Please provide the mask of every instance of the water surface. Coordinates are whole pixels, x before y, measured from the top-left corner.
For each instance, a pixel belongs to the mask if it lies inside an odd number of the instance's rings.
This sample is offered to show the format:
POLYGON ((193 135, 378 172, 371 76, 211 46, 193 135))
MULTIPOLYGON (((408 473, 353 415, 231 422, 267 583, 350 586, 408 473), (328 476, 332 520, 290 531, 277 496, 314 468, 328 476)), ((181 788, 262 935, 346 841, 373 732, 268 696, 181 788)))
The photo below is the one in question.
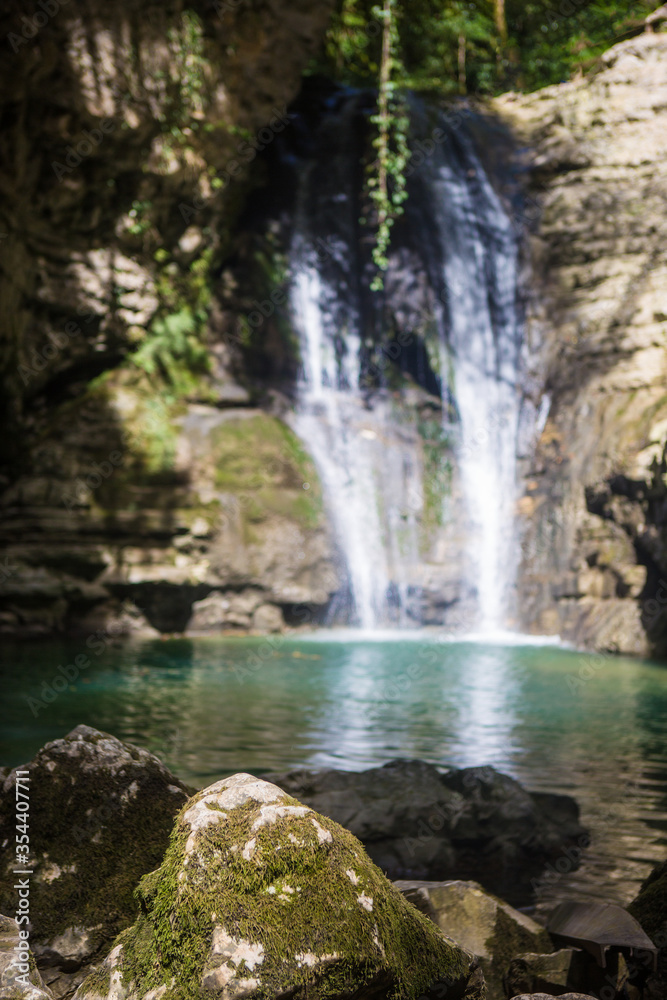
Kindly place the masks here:
POLYGON ((652 863, 667 855, 667 667, 652 662, 581 654, 561 648, 423 640, 361 641, 348 635, 341 638, 208 639, 149 641, 86 649, 85 642, 3 644, 2 651, 3 708, 0 729, 0 763, 15 765, 29 760, 42 745, 84 722, 155 752, 184 780, 199 787, 240 769, 258 774, 299 766, 362 769, 399 757, 420 758, 440 766, 492 765, 522 781, 529 789, 563 792, 576 796, 594 840, 579 871, 563 874, 539 892, 543 902, 572 895, 629 902, 652 863), (39 705, 60 676, 57 666, 71 664, 84 651, 91 663, 51 704, 39 705))

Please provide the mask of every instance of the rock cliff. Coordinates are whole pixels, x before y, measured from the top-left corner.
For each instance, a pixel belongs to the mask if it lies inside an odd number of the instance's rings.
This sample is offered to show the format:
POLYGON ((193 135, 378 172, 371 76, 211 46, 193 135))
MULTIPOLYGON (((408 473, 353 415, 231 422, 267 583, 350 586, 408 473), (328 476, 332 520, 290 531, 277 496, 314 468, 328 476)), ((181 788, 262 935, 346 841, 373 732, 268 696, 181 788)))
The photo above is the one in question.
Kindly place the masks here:
POLYGON ((665 652, 667 635, 666 447, 667 443, 667 305, 666 210, 667 198, 667 33, 648 32, 609 49, 592 78, 579 79, 529 95, 505 95, 494 106, 531 151, 525 155, 533 192, 526 215, 533 275, 528 324, 534 369, 531 383, 547 415, 534 453, 525 455, 524 493, 518 506, 523 523, 523 562, 520 585, 523 626, 537 632, 558 633, 580 645, 628 653, 665 652))
POLYGON ((314 615, 337 586, 315 473, 292 434, 231 378, 219 317, 210 301, 212 275, 227 252, 231 226, 253 186, 256 155, 289 123, 286 106, 296 93, 307 61, 322 37, 332 3, 222 2, 113 4, 89 3, 83 9, 51 0, 38 4, 5 4, 0 27, 10 50, 3 62, 3 149, 0 266, 2 404, 7 432, 0 443, 3 559, 0 628, 21 635, 115 626, 119 632, 150 626, 166 632, 184 629, 196 602, 194 626, 279 628, 285 610, 305 601, 314 615))
MULTIPOLYGON (((179 3, 105 6, 93 0, 83 12, 57 0, 35 6, 5 5, 0 21, 10 51, 1 71, 4 110, 0 263, 1 404, 7 432, 0 442, 0 629, 17 635, 97 630, 280 629, 287 622, 320 621, 341 583, 315 468, 281 417, 288 404, 278 391, 291 361, 271 302, 261 329, 266 346, 250 360, 238 350, 239 322, 224 303, 244 299, 246 312, 265 286, 235 289, 233 258, 240 248, 236 222, 263 183, 267 160, 258 156, 285 127, 307 63, 322 38, 332 4, 198 0, 184 11, 179 3)), ((528 199, 515 223, 526 231, 528 365, 526 400, 545 415, 537 445, 523 447, 521 517, 523 553, 519 584, 520 626, 533 632, 558 633, 580 645, 629 653, 667 652, 667 435, 665 261, 665 201, 667 197, 667 37, 658 16, 652 30, 611 48, 593 75, 528 95, 505 94, 488 109, 510 127, 521 144, 528 199)), ((451 603, 447 580, 428 600, 434 609, 451 603)))

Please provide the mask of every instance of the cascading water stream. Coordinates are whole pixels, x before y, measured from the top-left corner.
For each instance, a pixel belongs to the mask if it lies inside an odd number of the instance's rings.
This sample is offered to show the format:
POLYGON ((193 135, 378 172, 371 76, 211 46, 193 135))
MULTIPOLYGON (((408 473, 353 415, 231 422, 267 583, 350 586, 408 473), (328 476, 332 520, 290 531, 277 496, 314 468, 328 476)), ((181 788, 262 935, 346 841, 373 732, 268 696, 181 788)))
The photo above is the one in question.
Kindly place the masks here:
POLYGON ((516 456, 521 397, 519 384, 522 334, 517 317, 517 242, 515 232, 468 138, 462 131, 455 142, 444 142, 424 170, 428 178, 435 224, 440 234, 443 251, 443 279, 446 305, 441 315, 442 371, 449 364, 453 373, 452 388, 459 420, 457 458, 463 501, 468 520, 467 538, 468 573, 473 574, 477 598, 477 628, 486 632, 502 628, 507 622, 518 562, 515 511, 517 497, 516 456))
MULTIPOLYGON (((359 177, 355 171, 353 129, 358 110, 352 98, 324 124, 323 152, 302 172, 290 253, 292 315, 302 361, 292 425, 315 459, 350 586, 349 620, 367 628, 421 623, 416 600, 431 553, 424 551, 420 529, 426 493, 421 443, 414 415, 396 402, 400 395, 386 384, 369 391, 364 378, 364 348, 369 338, 364 325, 364 291, 357 222, 359 177)), ((519 372, 521 333, 516 310, 517 248, 512 226, 463 129, 450 129, 442 122, 445 138, 415 171, 410 198, 420 202, 422 242, 436 252, 422 251, 422 268, 434 292, 431 324, 440 373, 441 396, 454 398, 454 423, 444 406, 446 431, 455 442, 457 534, 463 538, 463 588, 476 593, 477 629, 491 631, 505 626, 517 561, 514 528, 516 444, 520 405, 519 372)), ((417 108, 415 127, 424 126, 417 108)))
POLYGON ((334 348, 333 317, 326 312, 327 290, 313 260, 312 249, 300 234, 294 250, 296 265, 292 296, 296 328, 300 335, 303 364, 293 428, 309 448, 319 472, 349 575, 351 594, 358 622, 366 630, 391 621, 404 624, 400 612, 407 604, 406 562, 418 559, 414 512, 407 517, 397 507, 408 491, 418 489, 415 479, 414 436, 395 432, 387 399, 377 399, 371 410, 366 406, 360 387, 360 340, 353 315, 349 316, 343 357, 338 357, 334 348))

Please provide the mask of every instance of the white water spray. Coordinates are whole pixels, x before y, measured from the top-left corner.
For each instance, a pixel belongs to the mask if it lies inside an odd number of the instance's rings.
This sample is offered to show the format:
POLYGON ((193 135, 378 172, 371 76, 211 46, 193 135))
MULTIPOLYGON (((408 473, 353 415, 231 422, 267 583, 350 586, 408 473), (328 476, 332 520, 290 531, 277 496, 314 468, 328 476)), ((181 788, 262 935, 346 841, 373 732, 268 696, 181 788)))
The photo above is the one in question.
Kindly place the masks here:
MULTIPOLYGON (((352 185, 339 156, 324 172, 306 171, 295 221, 291 252, 293 324, 299 339, 302 365, 292 426, 314 457, 349 580, 352 603, 349 618, 367 629, 389 625, 420 624, 414 602, 425 554, 419 551, 419 523, 425 491, 420 460, 420 441, 415 425, 388 390, 375 391, 370 399, 363 389, 361 310, 352 185), (324 261, 318 247, 328 247, 324 261)), ((518 383, 521 340, 516 314, 517 250, 513 229, 466 135, 451 133, 419 169, 419 182, 427 200, 425 214, 440 256, 438 323, 442 379, 450 371, 456 412, 457 464, 466 555, 466 584, 477 594, 477 629, 489 632, 505 626, 517 564, 514 513, 516 498, 515 458, 520 398, 518 383)), ((340 151, 349 148, 350 110, 331 125, 340 151)))

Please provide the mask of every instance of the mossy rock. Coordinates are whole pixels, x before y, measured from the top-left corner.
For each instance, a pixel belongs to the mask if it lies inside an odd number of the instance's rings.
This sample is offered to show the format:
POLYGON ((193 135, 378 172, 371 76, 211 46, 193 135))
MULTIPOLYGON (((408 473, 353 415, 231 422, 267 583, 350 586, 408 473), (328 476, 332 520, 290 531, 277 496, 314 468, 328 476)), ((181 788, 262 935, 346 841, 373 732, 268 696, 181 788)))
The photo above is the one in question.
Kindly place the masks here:
MULTIPOLYGON (((46 987, 38 970, 33 956, 26 941, 19 938, 19 927, 14 919, 0 914, 0 1000, 51 1000, 51 993, 46 987)), ((25 925, 21 929, 25 932, 25 925)))
POLYGON ((78 989, 75 1000, 122 997, 126 1000, 209 998, 261 1000, 283 996, 313 1000, 349 997, 415 998, 446 989, 448 998, 462 997, 470 972, 471 957, 447 939, 409 903, 372 863, 355 837, 334 822, 312 811, 271 783, 239 773, 214 784, 195 795, 180 812, 161 868, 142 879, 137 894, 143 912, 132 928, 120 935, 104 966, 78 989))
POLYGON ((503 976, 512 960, 523 952, 551 953, 554 949, 550 937, 544 929, 529 917, 487 891, 476 882, 455 880, 442 882, 430 881, 399 881, 395 884, 411 902, 432 919, 442 931, 479 960, 486 981, 489 1000, 504 1000, 503 976))
MULTIPOLYGON (((25 768, 29 773, 29 820, 31 884, 30 888, 31 942, 36 954, 69 971, 105 952, 117 934, 135 920, 138 908, 133 893, 141 877, 159 865, 167 846, 174 817, 190 792, 154 755, 89 727, 80 725, 64 738, 47 744, 25 768)), ((1 787, 0 852, 0 885, 0 912, 13 913, 17 906, 11 871, 15 866, 15 774, 11 771, 1 787)))
POLYGON ((665 940, 660 944, 656 941, 657 946, 664 949, 667 945, 667 859, 661 863, 655 866, 649 875, 642 884, 639 894, 627 909, 639 922, 646 933, 654 940, 661 937, 665 940))
POLYGON ((639 923, 658 949, 657 971, 648 977, 644 993, 646 1000, 662 1000, 667 994, 667 859, 654 867, 652 871, 642 884, 639 894, 627 908, 629 912, 639 923))
POLYGON ((212 433, 212 450, 215 457, 215 485, 220 491, 238 496, 246 525, 262 522, 272 514, 292 519, 311 528, 321 527, 324 522, 321 489, 315 467, 296 435, 280 420, 267 414, 257 414, 251 416, 225 420, 212 433))

